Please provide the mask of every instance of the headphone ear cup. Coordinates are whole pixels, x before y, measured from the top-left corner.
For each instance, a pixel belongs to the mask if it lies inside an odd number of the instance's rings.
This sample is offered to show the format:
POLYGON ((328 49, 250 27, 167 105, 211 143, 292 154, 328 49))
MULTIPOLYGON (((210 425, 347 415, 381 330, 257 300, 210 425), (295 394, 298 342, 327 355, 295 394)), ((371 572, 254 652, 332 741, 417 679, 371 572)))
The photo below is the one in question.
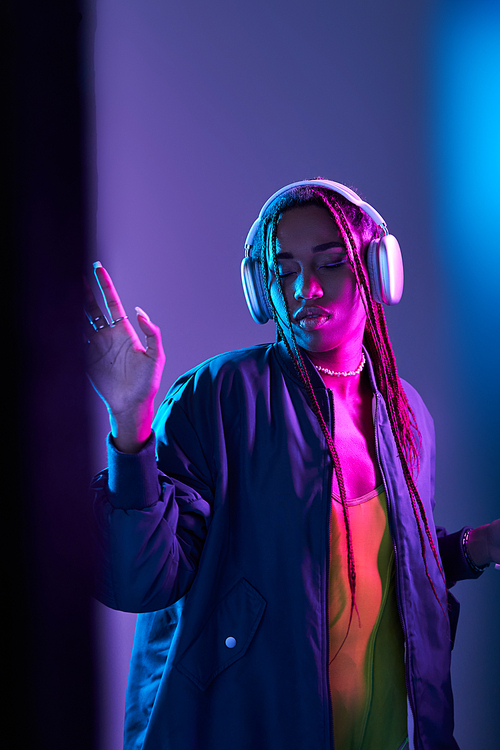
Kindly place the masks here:
POLYGON ((373 239, 369 244, 366 255, 366 262, 368 273, 370 288, 374 302, 382 303, 380 284, 380 278, 378 262, 378 248, 380 240, 378 239, 373 239))
POLYGON ((404 280, 403 262, 399 243, 393 235, 386 235, 379 239, 372 240, 367 251, 366 260, 372 296, 376 302, 392 305, 399 303, 403 292, 404 280))
POLYGON ((241 277, 244 295, 250 312, 254 320, 259 324, 264 324, 273 318, 273 312, 269 304, 260 261, 246 256, 242 261, 241 266, 241 277))

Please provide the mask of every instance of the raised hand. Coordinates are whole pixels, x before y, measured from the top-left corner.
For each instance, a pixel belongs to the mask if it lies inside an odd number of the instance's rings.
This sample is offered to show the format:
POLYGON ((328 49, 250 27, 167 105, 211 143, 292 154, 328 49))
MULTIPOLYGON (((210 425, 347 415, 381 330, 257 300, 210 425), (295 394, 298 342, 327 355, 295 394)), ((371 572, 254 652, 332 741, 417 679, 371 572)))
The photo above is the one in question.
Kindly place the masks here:
POLYGON ((140 308, 136 308, 138 325, 146 337, 146 347, 143 346, 134 328, 128 319, 108 272, 99 264, 95 264, 95 274, 103 297, 104 305, 100 306, 86 281, 85 310, 89 321, 88 336, 87 372, 94 388, 105 402, 109 413, 113 438, 117 448, 125 452, 137 452, 150 435, 155 396, 159 388, 165 357, 162 345, 160 330, 140 308), (104 314, 104 306, 108 314, 109 321, 104 314))

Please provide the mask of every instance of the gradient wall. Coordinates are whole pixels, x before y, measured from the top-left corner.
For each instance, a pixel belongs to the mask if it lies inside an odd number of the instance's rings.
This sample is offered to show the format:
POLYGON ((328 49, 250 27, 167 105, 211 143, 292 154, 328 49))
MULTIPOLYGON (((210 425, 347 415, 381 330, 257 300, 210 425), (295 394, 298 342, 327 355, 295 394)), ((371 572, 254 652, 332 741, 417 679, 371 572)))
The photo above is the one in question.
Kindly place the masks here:
MULTIPOLYGON (((436 521, 451 530, 486 522, 499 515, 497 482, 498 422, 498 234, 494 225, 499 203, 498 166, 499 17, 497 4, 481 0, 433 1, 308 0, 255 0, 251 3, 148 0, 98 0, 95 44, 96 130, 98 184, 96 257, 109 267, 129 314, 138 303, 162 328, 167 358, 161 393, 186 369, 219 352, 274 339, 272 325, 257 327, 246 310, 239 278, 243 241, 264 200, 281 185, 299 179, 322 175, 351 185, 381 212, 403 248, 407 283, 402 303, 386 313, 401 375, 418 387, 437 422, 438 458, 436 521)), ((463 604, 453 668, 457 713, 457 738, 463 750, 496 746, 500 661, 498 645, 500 573, 489 569, 480 581, 460 583, 454 591, 463 604)), ((122 741, 123 697, 134 618, 96 606, 102 649, 102 750, 118 750, 122 741)), ((96 405, 94 470, 104 466, 105 411, 96 405)))

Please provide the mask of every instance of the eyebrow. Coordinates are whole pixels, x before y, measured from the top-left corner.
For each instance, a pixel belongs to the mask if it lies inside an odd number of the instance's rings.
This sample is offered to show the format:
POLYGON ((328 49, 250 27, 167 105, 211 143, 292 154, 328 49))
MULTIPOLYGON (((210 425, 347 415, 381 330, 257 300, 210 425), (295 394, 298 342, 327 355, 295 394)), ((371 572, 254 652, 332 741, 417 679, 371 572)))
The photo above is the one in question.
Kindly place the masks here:
MULTIPOLYGON (((335 248, 340 248, 345 250, 345 246, 343 242, 337 240, 321 244, 313 247, 312 249, 312 253, 320 252, 335 248)), ((277 258, 282 259, 293 259, 293 254, 286 252, 280 252, 276 256, 277 258)))

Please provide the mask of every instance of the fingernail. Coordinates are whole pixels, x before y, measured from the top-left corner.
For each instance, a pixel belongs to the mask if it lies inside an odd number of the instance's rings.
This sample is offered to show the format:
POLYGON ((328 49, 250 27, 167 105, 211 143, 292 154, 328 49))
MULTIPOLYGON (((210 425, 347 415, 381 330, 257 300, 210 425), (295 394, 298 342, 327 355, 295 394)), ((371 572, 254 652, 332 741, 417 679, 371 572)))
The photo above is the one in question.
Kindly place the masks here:
POLYGON ((102 266, 102 263, 99 261, 95 261, 93 264, 94 269, 103 267, 102 266))
POLYGON ((137 314, 142 316, 143 317, 148 321, 150 321, 150 319, 147 313, 138 306, 137 307, 136 305, 135 310, 137 314))

